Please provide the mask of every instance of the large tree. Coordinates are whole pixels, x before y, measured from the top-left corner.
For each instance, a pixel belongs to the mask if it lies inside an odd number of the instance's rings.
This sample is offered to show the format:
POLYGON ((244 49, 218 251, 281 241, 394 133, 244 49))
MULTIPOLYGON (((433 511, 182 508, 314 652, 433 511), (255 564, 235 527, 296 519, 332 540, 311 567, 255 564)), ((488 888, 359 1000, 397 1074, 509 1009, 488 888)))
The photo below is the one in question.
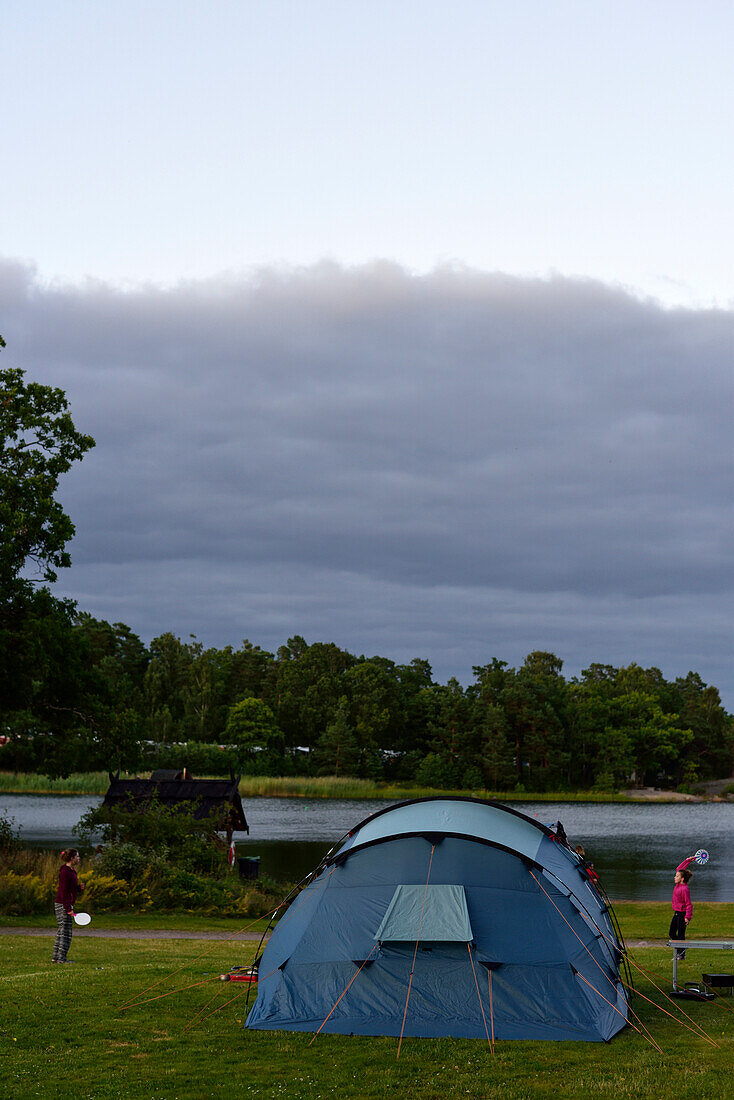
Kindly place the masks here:
MULTIPOLYGON (((27 570, 33 570, 35 580, 54 582, 57 578, 57 570, 71 565, 66 547, 75 530, 72 521, 55 498, 60 477, 95 444, 91 436, 78 432, 73 423, 65 393, 60 389, 25 380, 23 371, 17 367, 0 370, 0 600, 7 601, 24 581, 27 570)), ((0 336, 0 349, 6 346, 0 336)))
POLYGON ((66 545, 74 533, 74 526, 55 497, 60 477, 95 444, 92 438, 75 430, 64 391, 26 380, 22 369, 0 369, 0 728, 11 735, 11 750, 16 761, 25 760, 50 774, 62 774, 92 759, 114 759, 110 752, 129 740, 110 710, 101 686, 93 681, 80 636, 73 631, 74 603, 55 599, 42 583, 57 580, 57 570, 71 564, 66 545), (79 754, 86 737, 88 752, 79 754))

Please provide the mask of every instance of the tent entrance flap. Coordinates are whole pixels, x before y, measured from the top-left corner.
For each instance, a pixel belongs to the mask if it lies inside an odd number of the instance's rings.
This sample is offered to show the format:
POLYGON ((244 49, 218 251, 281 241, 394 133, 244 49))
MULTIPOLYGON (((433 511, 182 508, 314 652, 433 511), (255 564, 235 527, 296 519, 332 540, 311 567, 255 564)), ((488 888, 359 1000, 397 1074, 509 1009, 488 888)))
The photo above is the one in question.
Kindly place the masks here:
POLYGON ((474 939, 469 917, 463 885, 414 885, 400 884, 396 888, 387 910, 374 938, 377 942, 402 941, 416 942, 420 935, 420 941, 447 942, 470 942, 474 939))

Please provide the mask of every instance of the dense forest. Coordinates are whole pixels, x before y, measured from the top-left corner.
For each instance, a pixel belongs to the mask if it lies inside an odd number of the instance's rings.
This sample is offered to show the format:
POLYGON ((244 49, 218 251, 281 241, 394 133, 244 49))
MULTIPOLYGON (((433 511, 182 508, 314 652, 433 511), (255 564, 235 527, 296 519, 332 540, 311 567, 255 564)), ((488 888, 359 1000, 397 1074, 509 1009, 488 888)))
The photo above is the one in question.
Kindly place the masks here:
POLYGON ((543 791, 649 783, 689 787, 699 780, 728 775, 732 766, 732 719, 722 708, 718 691, 694 672, 670 682, 655 668, 593 664, 578 677, 563 678, 561 660, 552 653, 532 651, 518 669, 497 658, 474 668, 472 683, 435 683, 429 661, 418 658, 403 666, 383 657, 356 656, 330 642, 309 643, 296 635, 273 654, 246 640, 239 648, 208 648, 165 632, 146 646, 128 625, 101 621, 54 597, 48 587, 71 562, 66 547, 75 529, 55 498, 59 478, 95 444, 75 429, 63 391, 28 381, 18 368, 0 371, 0 768, 64 776, 72 771, 188 764, 199 774, 226 772, 231 767, 253 774, 325 774, 414 781, 424 787, 543 791))
POLYGON ((656 668, 593 664, 578 677, 564 679, 561 660, 549 652, 531 652, 518 669, 498 659, 474 668, 472 684, 435 683, 428 661, 417 659, 402 666, 382 657, 356 656, 332 643, 308 643, 294 636, 274 654, 246 641, 238 648, 205 648, 194 639, 184 642, 167 632, 147 646, 124 624, 110 624, 51 601, 43 590, 37 593, 17 622, 11 657, 6 640, 0 685, 0 722, 10 738, 0 752, 0 768, 56 774, 110 767, 133 768, 188 763, 198 774, 228 771, 231 766, 250 774, 334 774, 411 781, 430 787, 541 791, 586 788, 609 789, 634 782, 689 787, 697 781, 730 774, 732 761, 732 720, 722 707, 717 689, 704 683, 695 672, 671 682, 656 668))

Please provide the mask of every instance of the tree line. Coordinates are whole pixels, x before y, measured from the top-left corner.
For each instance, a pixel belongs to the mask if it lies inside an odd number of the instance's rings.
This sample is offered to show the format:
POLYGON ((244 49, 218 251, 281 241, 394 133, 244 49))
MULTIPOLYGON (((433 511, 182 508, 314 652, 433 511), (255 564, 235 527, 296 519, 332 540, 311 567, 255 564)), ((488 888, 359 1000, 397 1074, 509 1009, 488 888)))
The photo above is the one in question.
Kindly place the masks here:
POLYGON ((55 774, 112 767, 135 769, 162 759, 171 764, 201 761, 205 770, 227 770, 230 765, 255 775, 320 774, 406 781, 429 787, 543 791, 616 787, 633 783, 691 787, 695 782, 730 774, 734 726, 715 689, 694 672, 670 681, 656 668, 593 664, 578 676, 564 678, 561 659, 549 652, 533 651, 517 669, 497 658, 474 668, 472 683, 436 682, 426 659, 400 664, 383 657, 356 656, 333 643, 311 643, 296 635, 274 653, 248 641, 219 649, 164 633, 147 645, 124 623, 110 624, 50 599, 44 590, 34 593, 16 622, 12 646, 3 645, 0 722, 10 739, 0 752, 0 766, 55 774))
POLYGON ((156 762, 200 762, 205 771, 232 765, 255 774, 327 774, 413 782, 429 787, 545 790, 609 788, 629 783, 686 785, 731 773, 734 723, 722 706, 718 691, 695 672, 668 682, 658 668, 593 664, 578 677, 564 678, 561 659, 549 652, 532 651, 517 669, 498 658, 474 667, 472 683, 436 682, 425 658, 401 665, 381 656, 357 656, 330 642, 309 643, 297 635, 272 653, 249 641, 219 649, 164 633, 147 645, 125 624, 104 622, 53 596, 47 586, 70 561, 66 547, 75 527, 56 499, 59 478, 95 444, 75 429, 64 391, 25 380, 22 369, 0 370, 0 769, 31 770, 54 776, 105 768, 135 769, 156 762))

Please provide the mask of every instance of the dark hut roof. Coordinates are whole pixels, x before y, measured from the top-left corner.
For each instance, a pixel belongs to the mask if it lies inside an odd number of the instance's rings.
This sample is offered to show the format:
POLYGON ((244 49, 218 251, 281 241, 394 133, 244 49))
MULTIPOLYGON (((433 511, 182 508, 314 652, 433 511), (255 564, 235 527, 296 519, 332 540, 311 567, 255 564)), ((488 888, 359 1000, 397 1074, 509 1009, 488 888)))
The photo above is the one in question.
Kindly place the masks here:
POLYGON ((103 806, 143 806, 155 796, 160 805, 172 806, 187 802, 195 804, 194 817, 203 818, 221 810, 222 827, 250 833, 238 789, 238 779, 204 779, 182 778, 187 772, 166 771, 152 773, 151 779, 121 779, 110 774, 110 785, 103 802, 103 806))

